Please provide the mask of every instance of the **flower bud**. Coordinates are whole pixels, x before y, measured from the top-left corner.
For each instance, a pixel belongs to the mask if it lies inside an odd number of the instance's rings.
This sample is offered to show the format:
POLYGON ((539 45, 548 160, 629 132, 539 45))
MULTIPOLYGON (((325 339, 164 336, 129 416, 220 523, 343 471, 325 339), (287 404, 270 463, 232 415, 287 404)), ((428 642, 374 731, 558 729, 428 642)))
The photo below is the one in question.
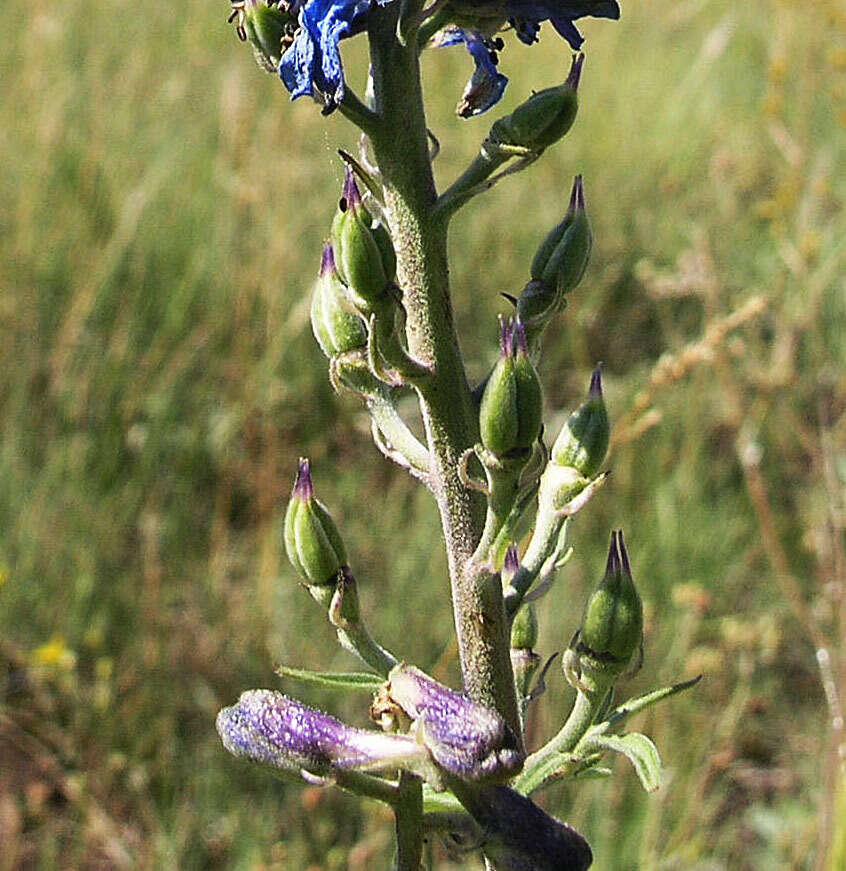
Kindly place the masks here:
POLYGON ((597 367, 593 372, 587 398, 568 418, 554 443, 551 453, 551 461, 559 466, 575 469, 582 477, 589 478, 596 474, 605 457, 609 446, 610 426, 602 393, 601 376, 601 367, 597 367))
POLYGON ((480 407, 480 433, 483 446, 494 455, 512 457, 527 453, 538 438, 542 421, 542 393, 539 378, 529 358, 524 327, 518 320, 513 322, 501 320, 501 355, 486 384, 480 407))
POLYGON ((572 186, 568 209, 562 221, 550 231, 536 251, 530 267, 530 275, 532 280, 541 280, 543 276, 547 263, 573 221, 577 206, 578 188, 581 184, 582 175, 577 175, 572 186))
POLYGON ((340 569, 347 564, 347 557, 342 539, 334 522, 325 507, 314 498, 313 488, 308 459, 300 459, 297 478, 286 512, 284 523, 284 543, 289 560, 307 584, 311 586, 334 586, 340 569))
POLYGON ((305 772, 320 776, 343 770, 376 770, 403 767, 413 768, 428 760, 426 750, 410 737, 353 728, 323 712, 309 707, 278 692, 267 690, 252 690, 243 693, 236 705, 222 709, 217 716, 216 727, 226 749, 234 755, 281 770, 298 774, 305 772))
POLYGON ((571 198, 571 208, 567 211, 570 218, 559 239, 544 265, 541 274, 541 280, 549 286, 554 286, 559 300, 576 287, 581 280, 587 267, 592 249, 593 236, 585 208, 584 191, 581 175, 576 175, 571 198))
POLYGON ((577 651, 586 655, 599 664, 622 671, 642 644, 643 612, 641 600, 634 585, 622 531, 612 533, 611 544, 604 578, 589 599, 577 640, 577 651))
POLYGON ((311 322, 314 335, 325 355, 331 359, 345 352, 365 347, 367 342, 367 332, 363 321, 351 308, 345 297, 344 288, 336 269, 331 243, 324 243, 320 271, 314 286, 311 307, 311 322))
POLYGON ((369 211, 364 205, 351 167, 347 164, 342 195, 332 228, 332 241, 338 273, 347 287, 352 303, 366 316, 390 304, 391 298, 388 287, 394 280, 396 272, 396 257, 390 235, 382 223, 374 220, 369 211))
POLYGON ((500 144, 523 147, 533 152, 540 152, 559 140, 569 131, 576 117, 578 106, 577 92, 584 59, 584 54, 576 54, 573 59, 569 75, 563 84, 536 92, 510 114, 496 121, 491 130, 491 139, 500 144))
POLYGON ((522 767, 524 756, 516 736, 498 713, 475 702, 468 697, 439 683, 417 668, 401 663, 390 671, 384 695, 415 722, 419 738, 428 749, 435 763, 446 772, 461 779, 476 781, 505 779, 517 773, 522 767))
POLYGON ((537 642, 538 634, 538 623, 535 608, 532 603, 525 603, 520 608, 514 618, 511 629, 510 644, 512 651, 516 649, 525 650, 532 650, 537 642))
POLYGON ((274 0, 233 0, 230 22, 235 22, 237 34, 242 41, 249 41, 253 50, 256 61, 261 68, 269 73, 276 73, 283 53, 292 44, 294 36, 298 28, 297 16, 291 12, 292 7, 278 3, 274 0))

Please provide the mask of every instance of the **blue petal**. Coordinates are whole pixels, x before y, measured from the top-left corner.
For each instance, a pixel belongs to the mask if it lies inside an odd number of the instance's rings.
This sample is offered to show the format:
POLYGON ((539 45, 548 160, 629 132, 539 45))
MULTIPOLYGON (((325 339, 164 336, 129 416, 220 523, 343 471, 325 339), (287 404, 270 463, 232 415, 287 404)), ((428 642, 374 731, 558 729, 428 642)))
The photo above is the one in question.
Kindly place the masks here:
POLYGON ((569 44, 574 50, 578 50, 581 46, 584 40, 570 18, 558 18, 556 17, 551 19, 553 25, 555 29, 569 44))
POLYGON ((465 88, 457 112, 462 117, 475 116, 488 110, 500 100, 508 83, 508 78, 499 72, 491 57, 491 51, 480 31, 450 26, 439 32, 432 42, 437 48, 464 43, 475 63, 475 69, 465 88))
POLYGON ((325 96, 328 105, 337 105, 344 97, 344 87, 343 68, 338 44, 341 39, 354 33, 354 25, 359 25, 369 9, 368 0, 309 0, 300 11, 300 28, 293 43, 281 58, 279 69, 280 77, 294 98, 310 95, 316 90, 325 96))

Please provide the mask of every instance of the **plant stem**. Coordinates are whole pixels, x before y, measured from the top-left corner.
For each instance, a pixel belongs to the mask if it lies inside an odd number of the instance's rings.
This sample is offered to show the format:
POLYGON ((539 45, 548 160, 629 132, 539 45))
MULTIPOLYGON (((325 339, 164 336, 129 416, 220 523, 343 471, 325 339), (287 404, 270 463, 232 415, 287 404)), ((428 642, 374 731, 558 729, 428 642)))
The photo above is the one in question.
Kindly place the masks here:
POLYGON ((369 25, 371 60, 376 110, 382 121, 370 134, 376 161, 382 174, 386 209, 398 259, 397 273, 407 315, 406 330, 409 354, 432 370, 432 376, 416 385, 430 453, 433 489, 441 515, 447 551, 455 620, 465 689, 476 701, 498 710, 517 732, 520 723, 509 657, 507 628, 500 584, 491 584, 469 565, 485 520, 482 500, 463 486, 458 475, 461 453, 478 440, 477 410, 472 400, 454 326, 449 290, 447 252, 447 220, 433 216, 436 194, 429 153, 416 45, 401 46, 396 37, 397 9, 394 5, 372 8, 369 25))
POLYGON ((524 772, 518 779, 515 786, 518 792, 528 795, 539 788, 562 765, 561 755, 572 752, 590 727, 607 692, 607 687, 591 690, 588 694, 578 689, 575 703, 570 715, 561 730, 543 747, 527 759, 524 768, 524 772))
POLYGON ((400 773, 397 799, 394 809, 397 846, 396 871, 419 871, 422 856, 423 838, 423 812, 422 783, 418 777, 404 771, 400 773))

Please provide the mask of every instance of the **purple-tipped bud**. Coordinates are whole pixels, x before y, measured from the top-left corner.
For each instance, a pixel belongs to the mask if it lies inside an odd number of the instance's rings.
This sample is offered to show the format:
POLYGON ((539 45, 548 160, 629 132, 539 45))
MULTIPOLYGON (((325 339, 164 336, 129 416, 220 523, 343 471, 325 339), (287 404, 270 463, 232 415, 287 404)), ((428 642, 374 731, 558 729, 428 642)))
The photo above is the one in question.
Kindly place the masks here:
POLYGON ((393 299, 387 288, 396 276, 396 256, 390 235, 383 221, 375 220, 364 203, 352 167, 347 163, 345 170, 345 177, 338 210, 333 221, 331 232, 337 270, 347 289, 347 295, 358 310, 366 316, 390 309, 393 299))
POLYGON ((340 569, 347 564, 346 551, 338 529, 326 508, 315 497, 308 459, 300 459, 296 481, 286 512, 284 523, 284 543, 289 559, 307 584, 311 586, 327 586, 336 584, 340 569))
POLYGON ((452 776, 471 781, 502 780, 514 775, 522 768, 524 755, 515 734, 498 713, 475 702, 468 697, 439 683, 415 667, 401 664, 390 671, 386 688, 388 697, 417 724, 418 735, 438 766, 452 776))
POLYGON ((342 213, 348 210, 356 211, 362 206, 362 198, 357 183, 353 169, 349 164, 345 164, 345 175, 342 190, 342 195, 339 204, 339 208, 342 213))
POLYGON ((365 347, 367 342, 367 332, 361 317, 355 312, 347 298, 347 293, 336 268, 334 253, 331 243, 325 242, 322 251, 319 274, 314 285, 311 303, 310 315, 313 332, 324 354, 330 359, 334 359, 344 353, 365 347))
POLYGON ((368 770, 413 767, 427 759, 426 751, 413 738, 353 728, 323 712, 309 707, 278 692, 267 690, 252 690, 243 693, 235 705, 222 709, 217 716, 216 726, 225 748, 234 755, 281 770, 297 773, 303 771, 317 775, 326 775, 338 770, 368 770))
POLYGON ((310 470, 310 461, 306 458, 300 458, 298 462, 298 469, 294 487, 292 493, 292 497, 304 501, 312 500, 314 493, 313 483, 310 470))
POLYGON ((318 275, 322 278, 328 275, 337 273, 335 264, 333 248, 330 242, 327 241, 323 244, 321 256, 321 262, 318 275))
POLYGON ((562 138, 572 126, 578 110, 578 87, 585 55, 580 54, 574 57, 567 79, 560 85, 542 90, 533 94, 509 115, 500 119, 492 126, 489 138, 493 143, 525 148, 538 154, 562 138))
POLYGON ((610 437, 610 426, 602 392, 600 363, 592 374, 587 398, 569 417, 556 439, 551 452, 552 462, 558 466, 575 469, 582 477, 590 478, 597 472, 607 453, 610 437))
POLYGON ((500 317, 500 341, 501 355, 493 369, 484 390, 480 406, 479 419, 482 445, 493 455, 518 460, 527 459, 532 447, 540 432, 543 402, 540 381, 528 355, 525 331, 519 320, 505 321, 500 317))
POLYGON ((641 600, 634 585, 622 531, 617 531, 612 534, 604 578, 588 601, 578 639, 576 650, 606 667, 622 671, 641 644, 643 631, 643 614, 641 600))

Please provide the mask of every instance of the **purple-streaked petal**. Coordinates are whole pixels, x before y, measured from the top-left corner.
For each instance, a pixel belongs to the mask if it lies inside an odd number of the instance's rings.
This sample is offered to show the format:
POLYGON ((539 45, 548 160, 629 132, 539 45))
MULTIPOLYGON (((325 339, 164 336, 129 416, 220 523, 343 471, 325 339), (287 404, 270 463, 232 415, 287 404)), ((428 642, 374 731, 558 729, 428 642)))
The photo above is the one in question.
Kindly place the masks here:
POLYGON ((518 772, 522 766, 524 755, 515 734, 498 713, 475 702, 468 697, 439 683, 418 669, 401 663, 389 673, 387 690, 390 697, 417 725, 418 733, 437 765, 450 774, 468 780, 503 779, 518 772))
POLYGON ((427 760, 427 752, 413 738, 354 728, 321 711, 309 707, 278 692, 267 690, 251 690, 243 693, 236 704, 221 710, 216 722, 218 732, 226 749, 234 755, 282 770, 325 775, 338 770, 370 770, 402 767, 427 760))

